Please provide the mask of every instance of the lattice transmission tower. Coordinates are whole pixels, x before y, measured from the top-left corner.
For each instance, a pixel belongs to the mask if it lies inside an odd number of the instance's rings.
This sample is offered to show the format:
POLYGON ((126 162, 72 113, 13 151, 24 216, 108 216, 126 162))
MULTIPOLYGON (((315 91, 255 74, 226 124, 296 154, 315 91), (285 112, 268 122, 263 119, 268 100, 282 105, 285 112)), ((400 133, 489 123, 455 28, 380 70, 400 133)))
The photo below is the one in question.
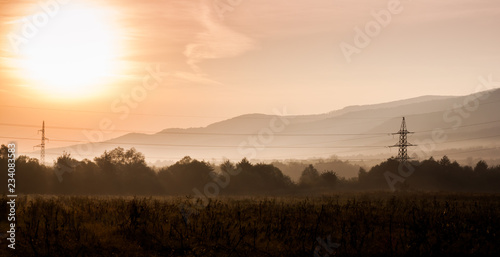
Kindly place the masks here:
POLYGON ((40 163, 43 164, 45 163, 45 143, 46 139, 48 142, 48 138, 45 137, 45 129, 44 120, 42 124, 42 129, 37 131, 39 132, 38 133, 42 132, 41 133, 41 144, 39 145, 34 146, 34 148, 39 147, 40 147, 40 163))
POLYGON ((406 161, 411 158, 408 157, 407 148, 409 146, 417 146, 408 142, 407 139, 408 134, 411 134, 415 132, 409 132, 407 129, 406 124, 405 117, 403 117, 400 129, 398 132, 391 134, 395 135, 399 134, 399 142, 396 144, 389 147, 399 147, 398 155, 397 159, 399 159, 401 163, 402 162, 408 162, 406 161))

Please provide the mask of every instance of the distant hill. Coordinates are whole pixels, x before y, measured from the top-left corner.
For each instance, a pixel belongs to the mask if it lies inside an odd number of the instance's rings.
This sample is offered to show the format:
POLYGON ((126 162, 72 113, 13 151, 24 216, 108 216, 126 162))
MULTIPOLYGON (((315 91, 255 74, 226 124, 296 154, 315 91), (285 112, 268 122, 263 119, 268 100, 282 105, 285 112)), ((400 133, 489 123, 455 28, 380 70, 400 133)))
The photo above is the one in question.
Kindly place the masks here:
MULTIPOLYGON (((223 159, 240 160, 245 157, 255 160, 292 159, 304 159, 314 157, 327 157, 335 155, 342 159, 384 159, 397 155, 397 149, 385 147, 396 144, 399 137, 389 134, 399 130, 402 116, 406 117, 408 130, 416 132, 409 136, 409 142, 420 145, 409 149, 409 153, 419 158, 427 158, 432 155, 441 155, 446 154, 452 159, 469 160, 481 157, 487 159, 499 159, 500 133, 500 89, 464 96, 425 96, 392 102, 371 105, 351 106, 324 114, 279 117, 275 115, 249 114, 214 123, 206 127, 185 129, 169 128, 152 135, 133 133, 92 145, 94 153, 99 156, 105 149, 112 149, 119 146, 125 148, 134 147, 139 151, 144 153, 151 162, 161 159, 176 161, 187 155, 196 158, 210 161, 223 159), (467 102, 468 106, 462 107, 467 102)), ((66 151, 75 153, 76 145, 67 148, 51 149, 51 151, 66 151)))

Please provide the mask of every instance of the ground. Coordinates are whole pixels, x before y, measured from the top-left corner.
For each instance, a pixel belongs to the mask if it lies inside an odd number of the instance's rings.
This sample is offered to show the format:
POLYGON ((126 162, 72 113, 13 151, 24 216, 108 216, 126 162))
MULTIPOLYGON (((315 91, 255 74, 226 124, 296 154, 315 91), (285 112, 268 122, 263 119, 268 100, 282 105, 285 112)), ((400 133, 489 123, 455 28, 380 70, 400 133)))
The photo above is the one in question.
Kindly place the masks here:
MULTIPOLYGON (((500 251, 500 194, 438 193, 408 193, 368 192, 364 193, 344 193, 316 196, 284 196, 276 197, 254 196, 223 196, 204 202, 190 197, 47 196, 28 195, 17 197, 16 250, 9 249, 4 238, 0 246, 0 256, 226 256, 496 256, 500 251)), ((1 231, 7 231, 8 222, 2 218, 1 231)), ((7 205, 2 205, 2 213, 8 213, 7 205)), ((4 204, 9 199, 3 197, 4 204)))

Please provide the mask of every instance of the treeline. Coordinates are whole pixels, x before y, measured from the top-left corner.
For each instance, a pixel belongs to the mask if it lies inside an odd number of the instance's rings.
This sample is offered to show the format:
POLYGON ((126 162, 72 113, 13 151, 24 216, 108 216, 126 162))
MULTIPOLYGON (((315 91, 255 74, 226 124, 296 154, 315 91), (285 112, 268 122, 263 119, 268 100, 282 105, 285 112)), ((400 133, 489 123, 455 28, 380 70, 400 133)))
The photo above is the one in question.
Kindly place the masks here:
MULTIPOLYGON (((264 164, 252 164, 246 158, 236 164, 228 161, 216 166, 207 162, 185 157, 171 166, 155 169, 147 165, 144 155, 133 148, 126 150, 120 147, 107 151, 92 160, 86 159, 79 161, 73 158, 67 153, 59 156, 52 167, 39 164, 38 159, 20 156, 15 160, 16 172, 16 193, 34 194, 142 194, 179 194, 183 195, 192 194, 197 190, 204 192, 208 184, 210 193, 226 193, 241 194, 285 192, 298 186, 288 177, 284 175, 280 170, 272 165, 264 164)), ((1 167, 7 167, 7 156, 8 148, 3 144, 0 149, 0 163, 1 167)), ((0 192, 7 194, 7 174, 4 173, 0 192)))
POLYGON ((462 166, 454 160, 452 163, 446 155, 439 160, 435 160, 432 156, 428 160, 420 161, 409 161, 405 164, 400 163, 398 160, 390 159, 373 167, 368 171, 361 168, 358 175, 357 188, 369 190, 386 189, 392 186, 397 190, 418 190, 441 191, 476 191, 489 192, 500 191, 498 184, 500 181, 500 166, 491 167, 484 161, 478 161, 474 167, 468 166, 462 166))
MULTIPOLYGON (((228 161, 218 165, 186 157, 170 166, 157 169, 147 165, 144 155, 133 148, 126 150, 122 148, 116 148, 93 159, 76 160, 66 153, 57 158, 53 166, 41 165, 37 159, 21 156, 16 158, 16 194, 95 194, 178 195, 191 195, 199 193, 208 196, 222 194, 287 194, 316 192, 320 193, 335 190, 432 190, 455 191, 499 191, 497 184, 500 179, 500 167, 490 167, 483 161, 478 162, 475 167, 463 166, 449 160, 446 156, 438 161, 431 158, 422 162, 414 161, 402 165, 398 160, 390 159, 373 167, 368 171, 359 167, 359 178, 349 179, 339 177, 337 171, 319 171, 312 165, 307 166, 302 172, 298 181, 293 181, 277 167, 271 164, 252 164, 246 158, 236 163, 228 161)), ((7 147, 3 144, 0 149, 0 167, 7 167, 7 147)), ((7 195, 8 172, 3 172, 0 192, 7 195)))

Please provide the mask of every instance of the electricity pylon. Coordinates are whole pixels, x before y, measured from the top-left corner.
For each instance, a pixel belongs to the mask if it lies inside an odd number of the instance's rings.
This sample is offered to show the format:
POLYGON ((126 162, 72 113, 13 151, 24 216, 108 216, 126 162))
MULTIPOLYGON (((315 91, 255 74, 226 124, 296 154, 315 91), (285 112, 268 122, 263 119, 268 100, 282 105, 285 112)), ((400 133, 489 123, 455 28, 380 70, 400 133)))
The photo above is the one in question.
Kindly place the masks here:
POLYGON ((47 140, 49 139, 45 137, 45 129, 44 120, 42 124, 42 129, 37 132, 40 133, 40 131, 42 135, 41 140, 41 144, 39 145, 34 146, 34 148, 39 147, 40 147, 41 150, 40 155, 40 163, 43 164, 45 163, 45 140, 49 141, 47 140))
POLYGON ((399 131, 395 133, 391 133, 394 135, 399 134, 399 143, 389 147, 399 147, 398 155, 397 159, 404 163, 405 161, 406 163, 409 158, 407 152, 407 147, 410 146, 417 146, 407 142, 407 135, 415 132, 410 132, 408 131, 406 126, 405 117, 403 117, 402 120, 401 127, 399 131))

